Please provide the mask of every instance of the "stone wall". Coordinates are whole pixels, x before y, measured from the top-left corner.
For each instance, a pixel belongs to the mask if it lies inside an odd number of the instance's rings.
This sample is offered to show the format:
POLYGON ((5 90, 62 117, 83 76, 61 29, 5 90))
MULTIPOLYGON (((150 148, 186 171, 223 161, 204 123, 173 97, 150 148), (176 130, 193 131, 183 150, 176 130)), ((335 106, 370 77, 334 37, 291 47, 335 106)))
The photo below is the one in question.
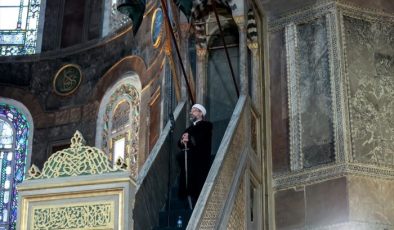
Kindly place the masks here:
MULTIPOLYGON (((60 49, 58 37, 60 22, 55 16, 62 10, 52 1, 47 1, 45 27, 43 44, 45 52, 38 54, 26 56, 0 57, 0 96, 16 100, 24 104, 31 113, 34 124, 33 154, 31 162, 41 167, 45 161, 52 153, 52 149, 68 145, 71 136, 77 130, 83 133, 88 145, 95 145, 96 125, 99 106, 105 91, 126 73, 132 71, 139 75, 143 91, 151 98, 158 99, 149 110, 161 112, 161 88, 163 64, 166 57, 164 50, 165 46, 163 40, 154 48, 151 39, 151 18, 157 5, 150 4, 138 33, 134 36, 130 24, 111 34, 106 37, 84 40, 83 43, 60 49), (69 95, 63 96, 54 92, 53 83, 54 78, 59 69, 68 64, 74 64, 80 67, 82 74, 82 80, 77 90, 69 95)), ((156 142, 161 120, 155 116, 151 141, 156 142)), ((93 17, 98 17, 96 10, 100 10, 100 4, 94 4, 87 13, 93 17)), ((93 30, 89 30, 89 34, 97 34, 98 25, 92 25, 93 30)), ((149 117, 149 111, 144 111, 145 118, 149 117)), ((152 100, 148 98, 146 104, 152 100)), ((147 143, 152 147, 154 143, 147 143)), ((147 130, 147 134, 142 136, 150 135, 147 130)))
POLYGON ((281 8, 273 2, 267 3, 269 51, 270 55, 270 80, 272 147, 272 164, 275 218, 276 229, 391 229, 393 221, 391 203, 392 195, 388 192, 391 188, 394 178, 393 136, 394 90, 393 74, 394 70, 394 5, 388 1, 377 1, 373 2, 352 0, 353 1, 295 1, 289 6, 281 8))

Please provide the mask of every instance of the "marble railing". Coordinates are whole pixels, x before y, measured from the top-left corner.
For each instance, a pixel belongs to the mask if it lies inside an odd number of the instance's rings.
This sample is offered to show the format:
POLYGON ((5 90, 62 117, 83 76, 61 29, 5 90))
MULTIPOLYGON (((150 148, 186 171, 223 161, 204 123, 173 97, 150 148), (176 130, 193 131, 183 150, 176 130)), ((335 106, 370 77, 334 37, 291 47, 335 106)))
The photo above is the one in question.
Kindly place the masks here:
MULTIPOLYGON (((226 228, 229 224, 229 219, 233 213, 238 211, 235 204, 237 195, 243 186, 239 186, 242 180, 244 174, 247 156, 248 144, 248 129, 247 122, 249 118, 250 111, 248 103, 247 97, 241 96, 238 101, 215 158, 208 176, 187 227, 188 230, 195 229, 213 229, 226 228)), ((245 222, 241 220, 239 222, 245 222)))

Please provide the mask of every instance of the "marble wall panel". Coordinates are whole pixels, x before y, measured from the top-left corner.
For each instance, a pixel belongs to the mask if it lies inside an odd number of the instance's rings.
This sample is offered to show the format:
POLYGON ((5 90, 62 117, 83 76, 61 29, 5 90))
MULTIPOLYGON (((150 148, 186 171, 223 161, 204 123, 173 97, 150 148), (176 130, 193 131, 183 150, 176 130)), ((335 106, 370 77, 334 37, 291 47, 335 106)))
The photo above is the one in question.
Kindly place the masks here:
POLYGON ((352 137, 352 152, 353 160, 357 162, 394 165, 394 25, 393 21, 380 22, 378 21, 370 21, 344 16, 344 32, 346 47, 345 51, 346 63, 346 72, 348 84, 348 91, 351 133, 352 137))
POLYGON ((306 225, 313 227, 325 226, 334 224, 341 223, 348 221, 349 217, 347 190, 347 186, 346 177, 326 181, 312 185, 306 186, 305 190, 306 208, 306 225))
POLYGON ((281 31, 274 32, 269 35, 270 43, 270 57, 269 61, 270 67, 270 79, 271 111, 272 153, 272 165, 274 174, 276 174, 290 171, 289 142, 288 140, 289 130, 288 100, 287 102, 288 95, 287 90, 286 55, 284 35, 284 30, 279 30, 281 31))
POLYGON ((350 216, 351 221, 367 222, 372 223, 393 225, 394 221, 394 183, 393 181, 369 177, 351 176, 348 180, 349 202, 350 216))
POLYGON ((275 221, 277 230, 284 230, 297 229, 305 226, 305 203, 304 190, 299 190, 289 189, 287 190, 279 191, 275 193, 275 221))
POLYGON ((308 23, 297 25, 298 41, 298 56, 299 92, 301 132, 301 147, 304 158, 303 167, 310 167, 334 161, 333 130, 333 120, 330 79, 328 38, 325 17, 321 17, 308 23))

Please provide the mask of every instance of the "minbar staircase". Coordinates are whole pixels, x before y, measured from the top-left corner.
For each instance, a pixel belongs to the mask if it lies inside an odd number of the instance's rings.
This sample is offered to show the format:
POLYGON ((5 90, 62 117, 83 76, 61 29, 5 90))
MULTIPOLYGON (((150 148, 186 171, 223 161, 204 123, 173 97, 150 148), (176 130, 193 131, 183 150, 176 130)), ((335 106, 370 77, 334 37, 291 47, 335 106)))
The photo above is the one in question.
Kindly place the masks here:
POLYGON ((167 202, 165 207, 159 213, 159 226, 154 228, 154 230, 178 230, 185 229, 188 223, 193 210, 190 209, 188 204, 187 199, 180 199, 178 196, 178 183, 172 186, 171 191, 169 203, 169 206, 167 202), (182 222, 182 226, 180 228, 177 223, 179 218, 180 218, 182 222))

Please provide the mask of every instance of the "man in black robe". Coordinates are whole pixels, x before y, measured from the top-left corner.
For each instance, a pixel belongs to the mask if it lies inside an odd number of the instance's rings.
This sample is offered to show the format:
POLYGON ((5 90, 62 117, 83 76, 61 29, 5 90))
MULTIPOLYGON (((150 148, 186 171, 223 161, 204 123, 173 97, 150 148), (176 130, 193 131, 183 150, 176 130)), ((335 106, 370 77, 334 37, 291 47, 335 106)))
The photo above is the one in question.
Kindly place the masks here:
POLYGON ((211 155, 212 123, 205 120, 206 110, 201 104, 196 104, 192 106, 190 114, 190 120, 194 123, 186 129, 179 140, 178 145, 182 151, 177 156, 178 163, 180 167, 179 196, 182 198, 188 198, 190 209, 195 204, 199 196, 211 166, 211 155))

